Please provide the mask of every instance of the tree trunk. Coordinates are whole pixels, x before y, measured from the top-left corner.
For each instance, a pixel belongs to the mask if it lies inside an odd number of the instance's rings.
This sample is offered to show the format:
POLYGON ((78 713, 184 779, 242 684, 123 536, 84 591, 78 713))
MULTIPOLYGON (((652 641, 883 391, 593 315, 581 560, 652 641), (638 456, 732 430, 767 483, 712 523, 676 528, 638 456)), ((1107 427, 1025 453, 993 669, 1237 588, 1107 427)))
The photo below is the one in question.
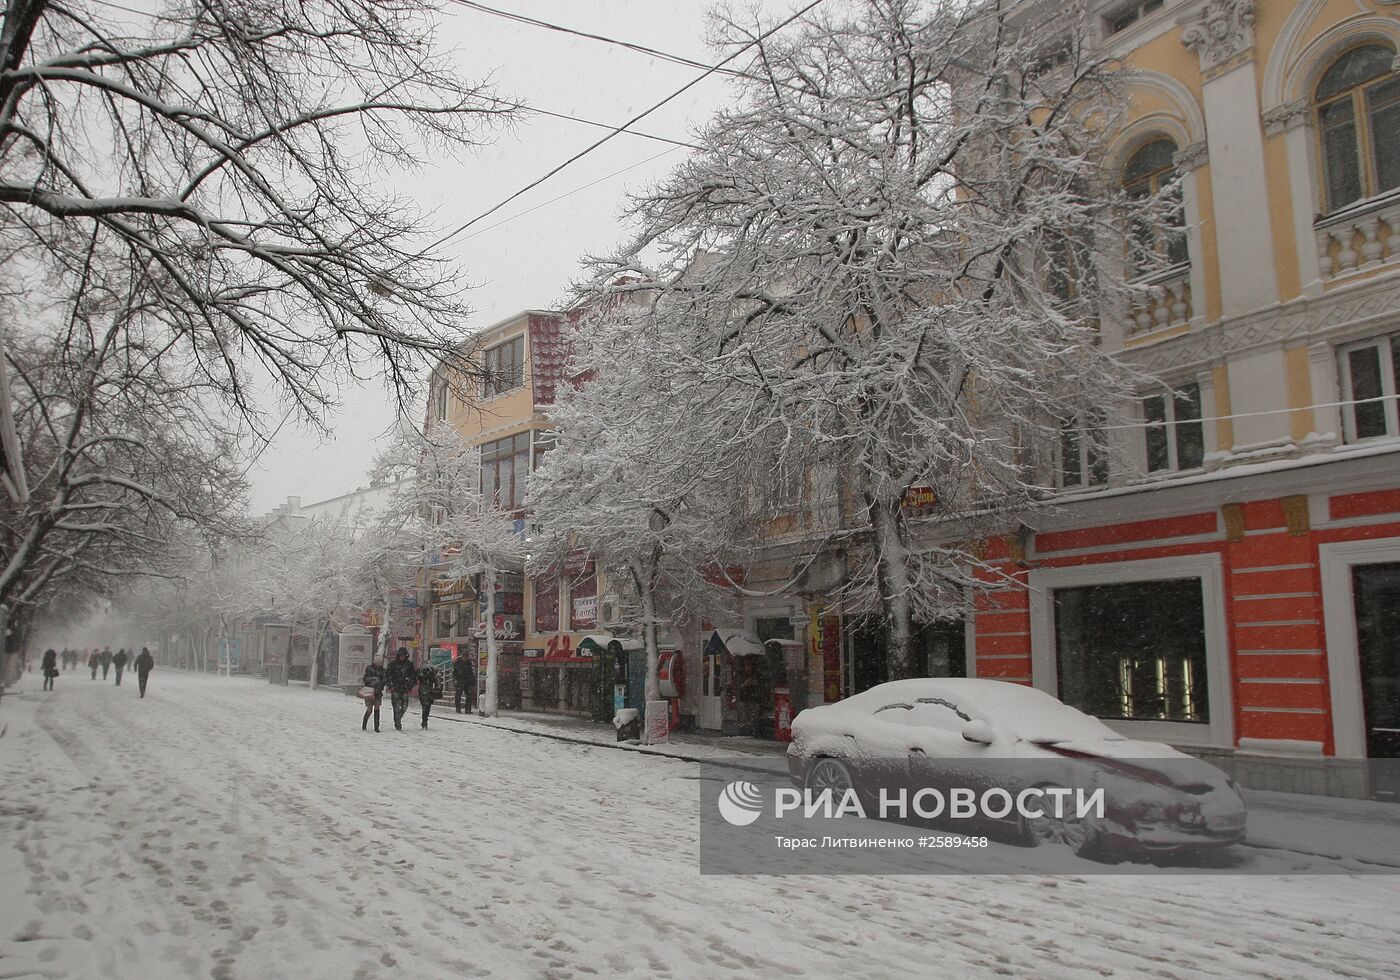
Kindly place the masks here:
POLYGON ((380 646, 387 653, 391 637, 391 591, 386 585, 384 599, 384 615, 382 619, 380 630, 380 646))
POLYGON ((485 628, 484 633, 487 646, 487 668, 481 714, 487 717, 496 717, 498 713, 498 653, 494 627, 495 605, 494 593, 495 589, 495 569, 487 564, 483 577, 487 600, 485 611, 485 628))
MULTIPOLYGON (((661 700, 658 671, 659 667, 659 656, 657 640, 657 624, 656 620, 654 588, 648 588, 642 592, 641 599, 643 615, 643 635, 646 658, 646 677, 644 689, 645 700, 649 703, 661 700)), ((656 577, 654 570, 650 578, 654 587, 656 577)))
POLYGON ((868 509, 871 515, 877 564, 877 580, 886 639, 887 680, 908 679, 912 671, 912 630, 908 559, 900 502, 873 501, 868 509))

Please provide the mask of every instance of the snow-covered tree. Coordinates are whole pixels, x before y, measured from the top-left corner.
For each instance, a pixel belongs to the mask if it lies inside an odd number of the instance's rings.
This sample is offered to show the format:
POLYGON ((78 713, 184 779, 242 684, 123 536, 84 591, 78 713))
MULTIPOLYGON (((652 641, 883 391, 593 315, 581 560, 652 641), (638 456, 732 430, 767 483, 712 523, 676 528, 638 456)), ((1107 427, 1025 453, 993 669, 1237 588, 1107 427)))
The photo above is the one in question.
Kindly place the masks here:
POLYGON ((461 281, 434 246, 424 214, 397 194, 387 174, 472 148, 516 111, 484 86, 461 77, 436 38, 436 0, 342 0, 330 4, 289 0, 198 0, 154 3, 148 14, 97 0, 7 0, 0 35, 0 249, 11 277, 40 292, 69 291, 79 279, 100 280, 127 299, 127 326, 148 349, 203 373, 255 430, 263 429, 249 392, 268 380, 313 423, 341 380, 366 356, 399 387, 422 374, 423 357, 460 359, 461 281), (87 261, 94 246, 105 258, 97 264, 87 261))
MULTIPOLYGON (((668 180, 632 199, 625 213, 641 230, 617 255, 594 261, 586 299, 602 307, 624 295, 645 305, 644 328, 616 338, 618 363, 666 364, 664 385, 627 387, 633 416, 675 418, 674 427, 637 426, 628 431, 626 459, 688 454, 694 475, 738 458, 779 461, 837 475, 850 575, 834 599, 850 613, 878 613, 888 634, 892 678, 908 674, 913 625, 962 612, 966 588, 977 587, 975 550, 958 544, 1003 529, 1048 491, 1035 467, 1065 427, 1096 413, 1110 419, 1136 380, 1098 346, 1098 318, 1126 305, 1124 227, 1151 228, 1168 219, 1169 203, 1128 201, 1102 173, 1102 149, 1123 100, 1114 66, 1080 59, 1078 43, 1043 51, 1013 3, 967 4, 953 0, 870 0, 841 9, 822 8, 771 39, 731 18, 718 21, 719 39, 728 44, 758 43, 758 55, 737 83, 739 100, 696 137, 701 147, 668 180), (916 534, 903 507, 910 488, 933 488, 940 526, 916 534)), ((1061 17, 1069 33, 1088 22, 1076 6, 1061 17)))
POLYGON ((458 431, 448 423, 435 423, 421 432, 403 426, 376 462, 377 475, 412 476, 399 480, 381 512, 379 524, 370 534, 375 563, 397 575, 451 555, 461 573, 479 572, 486 601, 484 638, 487 646, 487 671, 482 690, 482 712, 489 717, 498 714, 498 647, 495 632, 495 584, 501 574, 520 570, 526 555, 525 541, 509 514, 497 510, 478 493, 480 458, 478 448, 467 445, 458 431))
POLYGON ((640 630, 647 658, 646 700, 659 700, 657 631, 660 624, 717 614, 730 596, 719 573, 721 559, 732 562, 753 526, 744 518, 745 478, 736 471, 742 457, 725 462, 721 445, 713 453, 697 454, 683 440, 700 436, 694 423, 715 417, 697 417, 680 389, 684 384, 660 339, 642 339, 637 332, 656 328, 630 304, 619 304, 585 315, 575 345, 573 366, 588 382, 565 390, 550 414, 559 441, 531 478, 529 499, 534 525, 530 542, 532 574, 544 574, 562 565, 570 551, 585 549, 603 572, 609 592, 623 601, 623 623, 640 630), (619 348, 630 351, 625 359, 615 356, 619 348))

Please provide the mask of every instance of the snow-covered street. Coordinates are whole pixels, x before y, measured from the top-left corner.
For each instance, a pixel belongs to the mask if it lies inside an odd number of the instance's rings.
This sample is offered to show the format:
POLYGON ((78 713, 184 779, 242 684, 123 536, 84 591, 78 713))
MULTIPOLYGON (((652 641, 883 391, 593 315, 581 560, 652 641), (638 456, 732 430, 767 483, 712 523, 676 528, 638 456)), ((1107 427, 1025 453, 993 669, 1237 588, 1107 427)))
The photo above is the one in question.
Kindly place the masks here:
POLYGON ((11 846, 0 860, 0 974, 5 977, 240 978, 535 976, 1127 976, 1394 977, 1394 916, 1400 885, 1397 877, 857 877, 741 878, 698 874, 695 764, 569 743, 443 718, 424 733, 415 726, 380 734, 360 732, 358 702, 332 693, 157 670, 148 697, 70 671, 48 695, 33 675, 0 706, 4 787, 0 824, 11 846))

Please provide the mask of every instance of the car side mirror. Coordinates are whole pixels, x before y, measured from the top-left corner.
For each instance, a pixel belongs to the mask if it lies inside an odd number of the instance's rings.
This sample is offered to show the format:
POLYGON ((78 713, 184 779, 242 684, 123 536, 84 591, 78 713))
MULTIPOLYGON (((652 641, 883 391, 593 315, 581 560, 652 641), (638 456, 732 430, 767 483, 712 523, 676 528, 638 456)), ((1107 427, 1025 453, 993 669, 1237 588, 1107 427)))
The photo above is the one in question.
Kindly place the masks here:
POLYGON ((995 734, 990 724, 983 720, 978 719, 968 722, 962 729, 962 737, 967 741, 984 745, 991 745, 995 740, 995 734))

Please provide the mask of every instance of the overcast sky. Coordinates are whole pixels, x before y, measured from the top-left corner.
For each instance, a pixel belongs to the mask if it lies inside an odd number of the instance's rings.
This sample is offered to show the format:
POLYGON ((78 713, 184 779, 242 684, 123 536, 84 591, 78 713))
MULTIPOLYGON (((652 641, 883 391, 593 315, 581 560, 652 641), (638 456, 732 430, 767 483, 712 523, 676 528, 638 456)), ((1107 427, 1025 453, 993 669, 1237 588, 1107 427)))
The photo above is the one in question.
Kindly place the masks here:
MULTIPOLYGON (((465 329, 476 330, 527 308, 549 308, 561 301, 585 253, 606 251, 624 236, 616 215, 626 192, 659 179, 688 151, 624 133, 459 237, 451 247, 476 288, 471 299, 478 313, 465 329)), ((562 34, 450 4, 442 41, 456 50, 464 71, 471 77, 493 76, 501 94, 543 109, 619 125, 696 77, 700 71, 608 44, 562 34)), ((329 441, 288 424, 251 470, 253 511, 260 514, 293 494, 310 503, 363 486, 375 439, 391 425, 392 413, 382 385, 346 392, 329 441)), ((436 223, 449 229, 466 222, 594 141, 606 131, 536 114, 468 160, 408 177, 408 190, 436 212, 436 223)), ((705 44, 706 16, 712 0, 483 0, 488 6, 588 32, 613 37, 712 64, 719 57, 705 44)), ((723 75, 712 75, 636 127, 657 135, 683 140, 731 96, 723 75)), ((781 15, 798 7, 796 0, 763 0, 763 9, 781 15)))

